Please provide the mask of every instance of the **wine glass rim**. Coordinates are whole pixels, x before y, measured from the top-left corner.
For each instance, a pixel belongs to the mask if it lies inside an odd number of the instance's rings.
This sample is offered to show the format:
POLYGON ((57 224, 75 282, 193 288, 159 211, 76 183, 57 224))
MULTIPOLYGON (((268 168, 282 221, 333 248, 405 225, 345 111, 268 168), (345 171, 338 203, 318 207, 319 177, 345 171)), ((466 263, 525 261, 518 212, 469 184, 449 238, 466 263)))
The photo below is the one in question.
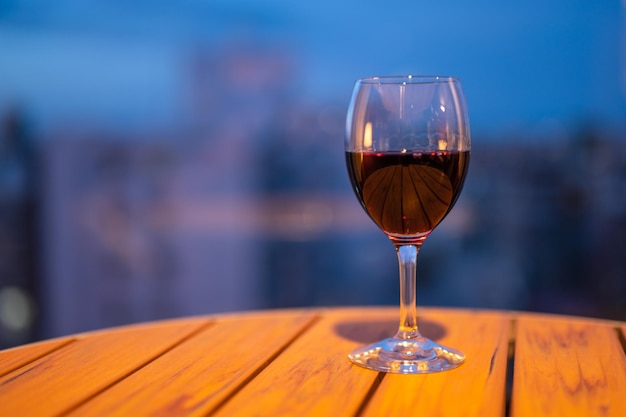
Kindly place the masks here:
POLYGON ((361 78, 357 81, 363 84, 434 84, 439 83, 460 82, 459 77, 436 75, 386 75, 382 76, 374 76, 361 78))

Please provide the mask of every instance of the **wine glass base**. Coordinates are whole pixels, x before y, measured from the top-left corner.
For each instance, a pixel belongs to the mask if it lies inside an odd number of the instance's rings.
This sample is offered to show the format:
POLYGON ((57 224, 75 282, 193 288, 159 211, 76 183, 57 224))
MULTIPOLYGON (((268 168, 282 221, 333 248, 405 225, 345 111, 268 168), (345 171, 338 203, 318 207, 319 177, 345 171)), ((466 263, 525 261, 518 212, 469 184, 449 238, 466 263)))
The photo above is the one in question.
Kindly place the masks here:
POLYGON ((405 374, 419 374, 440 372, 456 368, 464 362, 465 356, 462 352, 440 345, 427 338, 421 337, 414 339, 403 339, 394 337, 385 339, 371 345, 356 349, 349 354, 349 359, 355 364, 375 371, 405 374))

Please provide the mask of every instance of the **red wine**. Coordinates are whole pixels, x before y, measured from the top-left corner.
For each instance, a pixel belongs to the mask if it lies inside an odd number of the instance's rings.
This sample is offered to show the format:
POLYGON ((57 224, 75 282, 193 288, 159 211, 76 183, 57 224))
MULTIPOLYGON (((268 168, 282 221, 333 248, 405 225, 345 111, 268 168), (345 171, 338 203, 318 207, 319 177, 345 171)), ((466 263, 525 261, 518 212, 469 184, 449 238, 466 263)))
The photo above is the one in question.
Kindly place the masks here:
POLYGON ((367 213, 384 232, 391 236, 400 238, 427 234, 438 225, 452 208, 462 188, 470 157, 470 151, 436 151, 427 153, 407 152, 346 152, 346 158, 350 179, 356 194, 367 213))

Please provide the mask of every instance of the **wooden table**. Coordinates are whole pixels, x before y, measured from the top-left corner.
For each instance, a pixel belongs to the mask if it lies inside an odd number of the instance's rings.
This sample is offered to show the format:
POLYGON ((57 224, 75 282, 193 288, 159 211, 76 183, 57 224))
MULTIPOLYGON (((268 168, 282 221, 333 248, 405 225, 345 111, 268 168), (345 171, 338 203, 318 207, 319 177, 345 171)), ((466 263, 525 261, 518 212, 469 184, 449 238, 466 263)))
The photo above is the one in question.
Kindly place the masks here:
POLYGON ((394 307, 268 311, 180 319, 109 329, 46 341, 0 352, 0 416, 237 416, 506 416, 626 416, 626 364, 625 347, 626 323, 524 313, 475 310, 422 309, 420 315, 422 334, 466 352, 468 359, 459 369, 431 375, 381 374, 352 365, 346 356, 351 349, 396 332, 398 310, 394 307))

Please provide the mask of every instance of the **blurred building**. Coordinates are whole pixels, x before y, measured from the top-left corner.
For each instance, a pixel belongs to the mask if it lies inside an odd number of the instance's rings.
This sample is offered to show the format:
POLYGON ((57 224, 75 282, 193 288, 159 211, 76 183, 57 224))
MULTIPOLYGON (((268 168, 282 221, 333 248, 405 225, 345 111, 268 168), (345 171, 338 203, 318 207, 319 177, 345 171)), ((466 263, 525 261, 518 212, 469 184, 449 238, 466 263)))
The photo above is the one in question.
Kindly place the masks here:
POLYGON ((626 319, 625 259, 626 213, 626 102, 623 55, 624 6, 617 0, 605 3, 529 2, 513 5, 473 4, 427 5, 419 16, 397 16, 395 8, 355 8, 349 3, 304 4, 237 2, 225 4, 155 1, 129 4, 67 0, 50 7, 39 1, 0 4, 0 46, 6 59, 0 60, 0 117, 4 122, 0 136, 0 347, 72 332, 153 319, 245 309, 321 305, 398 304, 397 264, 393 247, 361 210, 350 188, 343 160, 344 118, 353 78, 385 72, 449 72, 463 77, 473 120, 473 154, 466 186, 454 210, 426 242, 420 254, 418 304, 526 309, 626 319), (435 32, 438 42, 422 42, 435 32))
POLYGON ((40 300, 41 252, 39 229, 41 209, 40 204, 41 179, 39 173, 39 156, 26 115, 20 108, 12 107, 5 114, 0 116, 2 123, 0 127, 0 254, 0 333, 0 347, 27 342, 38 336, 40 329, 37 309, 40 300))

